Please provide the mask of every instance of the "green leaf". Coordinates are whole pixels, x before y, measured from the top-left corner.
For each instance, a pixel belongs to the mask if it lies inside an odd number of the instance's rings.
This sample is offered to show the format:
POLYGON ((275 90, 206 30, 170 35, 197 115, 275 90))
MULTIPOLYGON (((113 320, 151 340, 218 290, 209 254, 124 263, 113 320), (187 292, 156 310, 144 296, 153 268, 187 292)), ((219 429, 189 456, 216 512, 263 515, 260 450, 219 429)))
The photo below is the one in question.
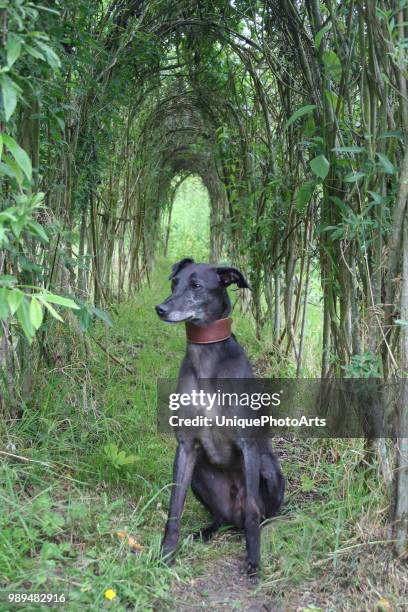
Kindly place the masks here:
POLYGON ((343 212, 343 214, 347 215, 348 210, 349 212, 349 207, 337 196, 330 196, 329 199, 331 201, 343 212))
POLYGON ((14 112, 17 104, 17 89, 13 81, 7 75, 3 74, 0 77, 0 83, 2 95, 3 106, 4 114, 6 122, 10 119, 14 112))
POLYGON ((326 89, 324 93, 326 99, 331 106, 333 110, 336 110, 339 104, 339 109, 343 108, 343 101, 341 98, 340 105, 339 103, 339 99, 337 95, 332 91, 326 89))
POLYGON ((319 49, 323 38, 326 33, 332 28, 331 23, 328 23, 328 24, 321 28, 317 34, 316 34, 314 42, 317 49, 319 49))
POLYGON ((336 147, 332 149, 332 151, 340 153, 361 153, 365 151, 365 149, 361 147, 357 146, 347 146, 343 147, 336 147))
POLYGON ((84 306, 77 311, 75 311, 75 313, 78 318, 79 323, 81 331, 85 332, 91 327, 92 323, 92 318, 91 314, 86 306, 84 306))
POLYGON ((308 204, 311 198, 316 187, 315 179, 307 181, 298 189, 296 201, 297 203, 297 207, 299 211, 304 211, 308 204))
POLYGON ((23 292, 17 289, 9 289, 7 292, 7 298, 8 304, 10 308, 11 314, 14 314, 19 307, 23 300, 24 296, 23 292))
POLYGON ((392 163, 386 155, 381 153, 376 154, 379 160, 380 165, 385 173, 390 174, 395 174, 396 170, 395 166, 392 163))
POLYGON ((61 65, 60 59, 51 47, 45 43, 40 41, 36 41, 36 45, 44 52, 48 63, 51 67, 55 69, 60 67, 61 65))
POLYGON ((30 310, 26 299, 23 299, 17 311, 17 318, 29 342, 31 342, 35 334, 35 330, 32 324, 30 317, 30 310))
POLYGON ((7 176, 10 178, 16 178, 16 174, 15 172, 8 163, 4 163, 0 162, 0 176, 7 176))
POLYGON ((21 52, 21 41, 19 37, 12 33, 8 33, 6 50, 7 58, 7 64, 10 68, 17 60, 20 56, 21 52))
POLYGON ((11 228, 16 238, 19 238, 21 233, 22 232, 26 222, 26 218, 27 216, 28 215, 24 214, 18 218, 16 222, 11 222, 11 228))
POLYGON ((56 120, 59 126, 61 131, 63 132, 65 129, 65 124, 64 120, 60 117, 59 116, 55 116, 55 120, 56 120))
POLYGON ((385 131, 378 136, 378 139, 383 139, 396 137, 395 138, 403 139, 404 137, 404 135, 402 131, 385 131))
POLYGON ((54 536, 60 532, 65 523, 65 518, 58 513, 51 511, 47 511, 41 514, 40 519, 42 523, 42 530, 50 537, 54 536))
POLYGON ((40 206, 43 201, 45 196, 44 192, 38 192, 32 196, 31 201, 31 205, 33 208, 37 208, 40 206))
POLYGON ((0 248, 5 247, 10 241, 4 227, 0 225, 0 248))
POLYGON ((382 194, 372 191, 369 190, 368 192, 372 197, 375 204, 382 204, 385 202, 385 198, 382 194))
POLYGON ((367 175, 363 172, 352 172, 345 176, 343 180, 345 181, 343 182, 348 182, 350 183, 358 181, 361 178, 365 177, 367 175))
POLYGON ((42 225, 38 223, 38 222, 34 220, 30 220, 27 224, 27 228, 31 230, 34 234, 40 237, 44 242, 48 243, 49 239, 42 225))
POLYGON ((36 59, 40 59, 44 61, 45 61, 45 56, 37 49, 29 45, 25 44, 25 51, 30 55, 36 59))
POLYGON ((63 552, 57 544, 48 541, 44 541, 41 548, 40 553, 40 560, 60 559, 64 559, 64 555, 63 552))
POLYGON ((61 322, 64 322, 62 318, 54 308, 47 302, 43 300, 39 297, 39 298, 44 305, 53 317, 57 320, 61 322))
POLYGON ((42 5, 36 4, 36 10, 40 10, 51 13, 55 15, 60 16, 60 11, 47 7, 42 5))
POLYGON ((0 274, 0 285, 8 287, 12 287, 13 285, 17 284, 17 279, 15 276, 6 274, 2 274, 1 276, 0 274))
POLYGON ((312 112, 316 107, 316 105, 305 105, 293 113, 292 115, 287 122, 285 126, 287 128, 291 125, 298 119, 303 116, 312 112))
POLYGON ((126 455, 124 451, 120 451, 117 456, 117 462, 118 464, 122 464, 124 462, 126 455))
POLYGON ((328 50, 323 53, 323 61, 325 68, 327 72, 333 79, 338 84, 341 78, 342 68, 340 60, 336 53, 332 50, 328 50))
POLYGON ((36 330, 40 329, 43 319, 43 311, 40 302, 33 296, 31 299, 29 314, 31 323, 36 330))
POLYGON ((9 310, 7 298, 7 289, 3 287, 4 288, 0 288, 0 319, 5 320, 8 318, 9 314, 9 310))
POLYGON ((300 485, 301 491, 305 493, 313 491, 315 484, 313 479, 309 476, 305 474, 301 474, 301 481, 300 485))
POLYGON ((325 179, 329 171, 330 163, 324 155, 319 155, 310 161, 310 166, 315 175, 323 179, 325 179))
POLYGON ((136 461, 137 457, 134 455, 130 454, 130 455, 125 456, 125 458, 121 461, 123 465, 128 465, 132 464, 136 461))
POLYGON ((104 321, 107 325, 111 327, 113 325, 112 321, 107 312, 101 309, 94 307, 93 306, 92 311, 92 312, 95 316, 104 321))
POLYGON ((13 156, 16 162, 21 169, 24 173, 28 180, 31 181, 32 175, 32 168, 31 161, 28 155, 12 137, 6 134, 3 134, 3 139, 4 143, 7 147, 13 156))
POLYGON ((4 155, 4 164, 2 164, 1 168, 7 176, 10 176, 11 178, 15 178, 19 185, 23 185, 22 184, 24 180, 24 176, 22 171, 20 167, 13 158, 9 155, 4 155), (5 170, 7 167, 7 171, 5 170))
POLYGON ((65 307, 78 310, 80 307, 74 300, 60 296, 47 292, 42 294, 38 296, 43 301, 50 302, 56 304, 61 305, 65 307))
POLYGON ((110 443, 104 446, 104 451, 107 456, 112 457, 116 457, 118 453, 118 446, 114 443, 110 443))
POLYGON ((1 212, 0 213, 0 222, 7 223, 5 222, 16 221, 17 217, 15 213, 16 211, 15 207, 10 207, 5 210, 1 212))

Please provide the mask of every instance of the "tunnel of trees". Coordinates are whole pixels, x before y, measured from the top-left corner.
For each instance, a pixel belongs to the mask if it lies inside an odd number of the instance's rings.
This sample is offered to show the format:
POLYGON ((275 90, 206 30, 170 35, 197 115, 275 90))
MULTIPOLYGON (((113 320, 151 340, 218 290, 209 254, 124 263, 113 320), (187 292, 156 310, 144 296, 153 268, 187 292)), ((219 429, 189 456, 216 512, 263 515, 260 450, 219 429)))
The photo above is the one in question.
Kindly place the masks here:
MULTIPOLYGON (((408 369, 408 148, 408 5, 399 0, 188 0, 170 1, 118 0, 46 0, 37 6, 25 0, 8 0, 1 3, 1 105, 0 319, 1 407, 6 418, 15 418, 29 401, 37 363, 56 360, 54 338, 60 331, 60 316, 78 334, 86 330, 95 316, 104 319, 118 304, 132 298, 149 279, 156 258, 163 254, 176 191, 188 176, 199 177, 208 193, 210 209, 210 261, 231 263, 246 272, 253 290, 241 305, 254 319, 258 338, 269 333, 276 355, 292 360, 296 377, 304 372, 304 337, 312 278, 319 278, 322 336, 317 377, 404 377, 408 369)), ((407 441, 402 437, 392 445, 381 439, 367 445, 367 456, 381 464, 385 486, 389 487, 398 553, 406 550, 408 499, 407 441)), ((400 410, 401 423, 406 419, 407 389, 400 410)))

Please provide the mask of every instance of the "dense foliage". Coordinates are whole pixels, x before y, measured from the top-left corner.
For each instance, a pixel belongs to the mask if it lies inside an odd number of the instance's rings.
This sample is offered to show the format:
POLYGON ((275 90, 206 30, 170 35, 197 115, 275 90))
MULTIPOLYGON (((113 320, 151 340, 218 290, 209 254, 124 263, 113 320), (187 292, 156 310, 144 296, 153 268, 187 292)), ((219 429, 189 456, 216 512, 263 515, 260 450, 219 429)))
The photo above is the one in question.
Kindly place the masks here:
POLYGON ((110 306, 137 290, 151 268, 159 244, 163 243, 177 184, 192 173, 201 177, 211 202, 211 260, 230 260, 248 273, 253 289, 251 304, 258 331, 270 325, 277 352, 294 355, 298 376, 302 371, 303 340, 312 275, 320 275, 322 298, 323 339, 321 355, 321 376, 398 376, 407 372, 408 346, 408 280, 406 207, 408 190, 407 3, 403 0, 266 0, 147 2, 135 0, 45 2, 39 6, 25 0, 3 0, 0 4, 2 26, 1 111, 2 161, 0 167, 2 198, 0 217, 1 268, 0 311, 2 334, 0 354, 6 398, 16 399, 14 383, 18 374, 22 381, 33 354, 45 355, 44 310, 59 318, 53 303, 74 309, 84 330, 94 315, 105 317, 99 307, 110 306), (37 344, 28 347, 41 327, 37 344))

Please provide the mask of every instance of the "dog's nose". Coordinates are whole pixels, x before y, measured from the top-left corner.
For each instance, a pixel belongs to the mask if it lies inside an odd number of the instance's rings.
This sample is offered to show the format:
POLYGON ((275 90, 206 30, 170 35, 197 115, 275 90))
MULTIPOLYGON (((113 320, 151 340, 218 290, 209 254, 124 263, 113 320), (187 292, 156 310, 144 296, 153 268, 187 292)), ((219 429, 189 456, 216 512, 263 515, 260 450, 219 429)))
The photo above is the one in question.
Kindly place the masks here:
POLYGON ((166 307, 162 304, 159 304, 158 306, 157 304, 155 308, 157 313, 160 317, 165 315, 167 311, 166 307))

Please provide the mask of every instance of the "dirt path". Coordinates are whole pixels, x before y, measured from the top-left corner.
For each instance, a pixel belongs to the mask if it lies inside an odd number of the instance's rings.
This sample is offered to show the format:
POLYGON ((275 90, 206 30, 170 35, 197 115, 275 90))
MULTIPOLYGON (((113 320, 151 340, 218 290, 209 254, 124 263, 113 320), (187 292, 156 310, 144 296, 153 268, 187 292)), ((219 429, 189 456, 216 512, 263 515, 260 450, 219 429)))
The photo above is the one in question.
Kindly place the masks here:
POLYGON ((274 605, 259 589, 254 587, 249 583, 245 571, 245 556, 234 553, 225 557, 206 561, 202 568, 202 576, 191 579, 189 583, 185 584, 178 583, 173 587, 174 605, 178 612, 186 612, 192 610, 201 610, 208 609, 214 611, 237 610, 244 610, 250 612, 281 612, 281 608, 274 605))

